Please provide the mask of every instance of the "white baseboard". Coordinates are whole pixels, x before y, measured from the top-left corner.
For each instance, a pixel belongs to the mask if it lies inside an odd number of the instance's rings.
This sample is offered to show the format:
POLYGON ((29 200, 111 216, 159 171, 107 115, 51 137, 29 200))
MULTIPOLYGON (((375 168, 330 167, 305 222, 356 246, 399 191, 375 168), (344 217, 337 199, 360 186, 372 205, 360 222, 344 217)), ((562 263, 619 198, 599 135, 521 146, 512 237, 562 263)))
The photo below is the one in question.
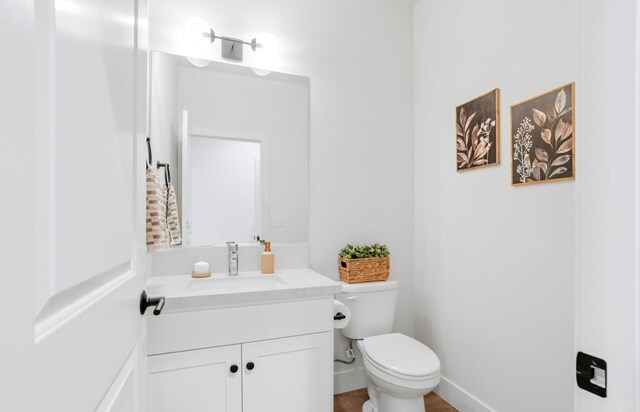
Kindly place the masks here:
POLYGON ((496 411, 445 377, 441 377, 441 381, 434 392, 456 409, 461 412, 496 412, 496 411))
POLYGON ((350 368, 339 370, 335 370, 334 375, 334 394, 337 394, 352 391, 357 389, 366 388, 366 378, 362 364, 350 368))

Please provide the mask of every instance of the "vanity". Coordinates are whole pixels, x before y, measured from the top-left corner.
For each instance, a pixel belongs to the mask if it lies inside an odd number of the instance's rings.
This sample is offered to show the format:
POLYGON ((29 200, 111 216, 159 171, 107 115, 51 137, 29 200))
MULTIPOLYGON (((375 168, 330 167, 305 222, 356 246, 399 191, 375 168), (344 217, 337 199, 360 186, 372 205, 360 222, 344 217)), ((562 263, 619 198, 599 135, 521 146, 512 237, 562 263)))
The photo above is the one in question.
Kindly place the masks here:
POLYGON ((333 410, 333 298, 340 290, 339 284, 308 268, 308 126, 309 78, 281 73, 257 74, 248 67, 194 59, 153 51, 150 55, 149 157, 154 153, 152 165, 163 169, 165 186, 174 185, 181 235, 171 237, 171 246, 151 254, 152 274, 146 286, 147 295, 165 299, 159 316, 146 312, 148 364, 151 410, 158 412, 192 411, 263 412, 279 411, 322 412, 333 410), (259 272, 260 241, 272 241, 275 255, 275 274, 263 275, 259 272), (191 265, 200 260, 213 264, 213 277, 198 279, 190 277, 191 265), (236 243, 232 261, 225 245, 234 241, 240 246, 239 261, 236 243))
POLYGON ((148 344, 151 403, 153 411, 224 411, 233 412, 288 411, 327 411, 332 409, 333 379, 333 294, 341 290, 337 283, 309 269, 278 270, 274 275, 262 275, 258 272, 242 273, 236 277, 226 275, 205 279, 193 279, 188 276, 161 276, 151 279, 147 289, 151 294, 165 296, 166 304, 161 316, 148 316, 148 344))

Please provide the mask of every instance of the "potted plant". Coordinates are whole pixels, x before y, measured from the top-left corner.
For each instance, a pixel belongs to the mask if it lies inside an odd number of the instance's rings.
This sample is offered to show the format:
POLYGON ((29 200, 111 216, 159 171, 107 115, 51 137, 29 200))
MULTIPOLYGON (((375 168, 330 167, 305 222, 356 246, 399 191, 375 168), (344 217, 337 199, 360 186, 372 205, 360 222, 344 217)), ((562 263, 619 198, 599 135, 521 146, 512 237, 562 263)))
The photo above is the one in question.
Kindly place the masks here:
POLYGON ((389 276, 390 264, 389 250, 386 245, 376 244, 371 245, 359 246, 348 245, 340 251, 339 260, 339 271, 341 280, 347 283, 356 283, 387 280, 389 276))

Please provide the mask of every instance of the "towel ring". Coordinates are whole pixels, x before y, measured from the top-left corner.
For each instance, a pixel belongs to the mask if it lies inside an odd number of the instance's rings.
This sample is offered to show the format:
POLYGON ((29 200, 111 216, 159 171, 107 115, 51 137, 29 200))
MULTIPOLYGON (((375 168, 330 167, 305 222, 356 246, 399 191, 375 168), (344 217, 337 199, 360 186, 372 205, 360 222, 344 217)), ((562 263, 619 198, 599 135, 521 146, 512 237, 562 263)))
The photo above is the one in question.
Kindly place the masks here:
POLYGON ((170 170, 170 164, 168 163, 163 163, 158 161, 156 164, 158 171, 160 168, 164 168, 165 184, 167 186, 169 185, 171 181, 170 170))
POLYGON ((151 139, 150 137, 146 137, 146 141, 148 153, 148 158, 146 166, 147 170, 149 166, 150 165, 153 163, 152 160, 152 152, 150 140, 151 139))

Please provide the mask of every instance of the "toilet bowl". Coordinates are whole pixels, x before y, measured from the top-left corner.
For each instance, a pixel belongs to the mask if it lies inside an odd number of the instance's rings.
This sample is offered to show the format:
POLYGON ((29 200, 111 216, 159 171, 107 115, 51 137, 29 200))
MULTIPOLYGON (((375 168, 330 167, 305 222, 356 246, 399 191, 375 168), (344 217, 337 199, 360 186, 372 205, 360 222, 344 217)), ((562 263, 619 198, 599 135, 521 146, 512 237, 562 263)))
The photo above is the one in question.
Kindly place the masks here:
POLYGON ((369 392, 370 400, 362 409, 366 412, 421 412, 425 410, 423 396, 432 391, 440 381, 440 362, 436 355, 428 347, 409 337, 398 333, 393 333, 366 338, 357 342, 357 346, 361 353, 367 378, 374 390, 369 392))
POLYGON ((363 412, 425 412, 423 396, 435 388, 440 380, 440 362, 435 353, 421 342, 399 333, 390 333, 392 329, 398 286, 397 281, 386 281, 357 284, 342 283, 342 293, 336 296, 339 300, 348 305, 351 310, 351 321, 341 332, 347 337, 355 340, 362 357, 366 376, 369 399, 363 406, 363 412))

